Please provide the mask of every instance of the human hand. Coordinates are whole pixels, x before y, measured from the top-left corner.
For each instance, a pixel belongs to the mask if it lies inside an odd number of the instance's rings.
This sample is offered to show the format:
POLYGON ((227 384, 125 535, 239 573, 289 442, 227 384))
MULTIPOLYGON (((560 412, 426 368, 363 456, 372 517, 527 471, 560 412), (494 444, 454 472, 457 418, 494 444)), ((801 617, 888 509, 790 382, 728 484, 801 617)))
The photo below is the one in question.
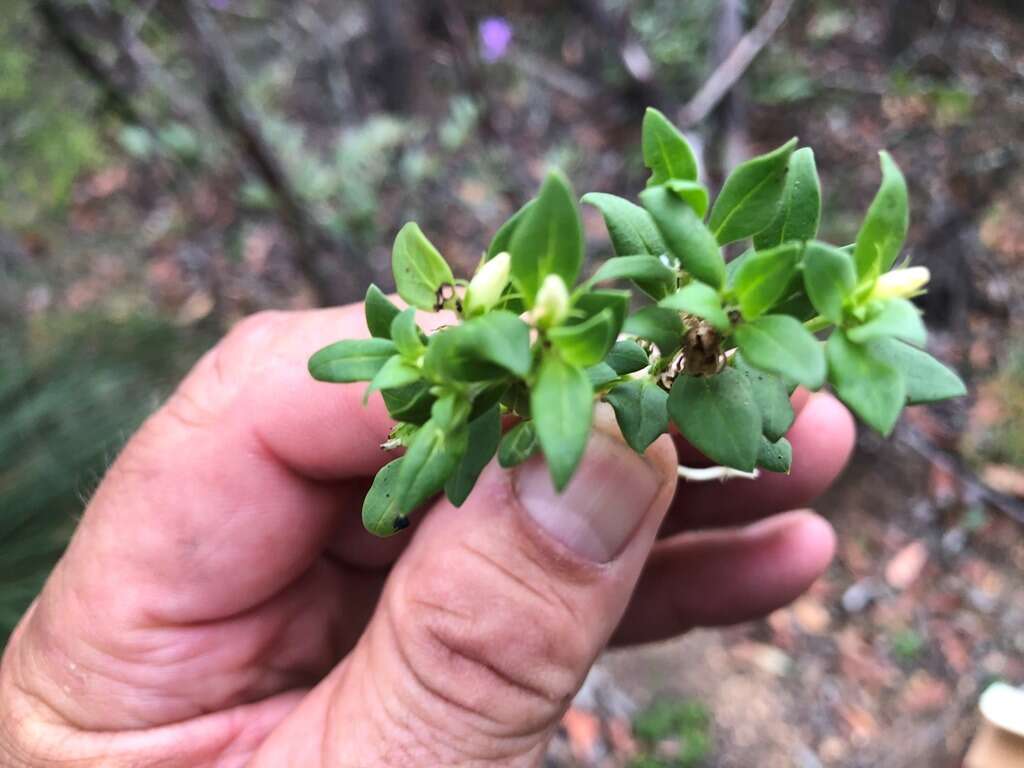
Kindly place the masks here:
POLYGON ((795 598, 823 571, 832 555, 834 538, 829 524, 808 512, 777 513, 806 504, 834 480, 851 451, 854 429, 848 413, 830 395, 799 396, 792 475, 676 488, 677 447, 664 435, 641 458, 618 440, 614 422, 602 417, 577 476, 563 495, 553 494, 544 465, 536 458, 509 473, 491 465, 461 510, 439 500, 403 535, 381 541, 364 532, 358 510, 372 475, 389 457, 377 447, 391 423, 379 399, 362 408, 362 387, 318 384, 304 370, 309 354, 335 338, 365 335, 360 306, 310 312, 263 314, 246 320, 200 362, 169 401, 134 435, 93 496, 68 550, 8 644, 0 672, 0 764, 5 766, 78 765, 143 766, 339 766, 537 765, 551 733, 595 658, 608 643, 636 643, 670 637, 694 626, 728 624, 755 618, 795 598))

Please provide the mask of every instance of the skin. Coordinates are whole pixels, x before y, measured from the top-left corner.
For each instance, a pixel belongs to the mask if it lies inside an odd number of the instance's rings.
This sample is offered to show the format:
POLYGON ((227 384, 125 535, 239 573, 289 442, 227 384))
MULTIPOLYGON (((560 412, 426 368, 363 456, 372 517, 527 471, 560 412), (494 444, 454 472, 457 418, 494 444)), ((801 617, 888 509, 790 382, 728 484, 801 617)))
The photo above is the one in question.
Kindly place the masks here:
POLYGON ((392 425, 378 397, 362 407, 362 385, 340 386, 313 382, 304 369, 309 354, 337 338, 366 336, 361 306, 307 312, 261 314, 245 320, 201 360, 167 403, 134 435, 91 499, 69 548, 13 636, 0 665, 0 764, 7 766, 338 766, 537 765, 557 723, 596 656, 608 644, 633 644, 668 638, 699 625, 727 625, 760 617, 797 597, 824 571, 834 552, 834 534, 827 522, 802 508, 834 481, 849 456, 855 431, 849 414, 830 396, 797 394, 792 475, 676 488, 675 463, 699 460, 678 438, 661 437, 642 458, 628 452, 604 416, 586 459, 600 476, 633 461, 650 503, 635 512, 635 524, 620 551, 605 563, 579 556, 524 513, 515 474, 488 467, 469 501, 459 511, 440 500, 399 537, 377 540, 360 527, 361 499, 375 471, 391 457, 377 447, 392 425))

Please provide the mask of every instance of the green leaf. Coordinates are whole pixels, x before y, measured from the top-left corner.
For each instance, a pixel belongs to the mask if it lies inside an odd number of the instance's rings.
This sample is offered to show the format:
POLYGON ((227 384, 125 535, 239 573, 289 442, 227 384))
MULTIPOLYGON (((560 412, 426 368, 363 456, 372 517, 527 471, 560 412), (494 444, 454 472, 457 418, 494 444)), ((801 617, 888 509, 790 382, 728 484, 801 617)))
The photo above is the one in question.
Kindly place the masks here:
POLYGON ((555 488, 560 491, 567 485, 584 453, 591 427, 593 414, 593 390, 587 376, 582 369, 564 361, 554 354, 547 354, 542 360, 536 384, 531 392, 531 406, 538 437, 549 467, 555 488))
POLYGON ((509 251, 513 234, 534 204, 536 200, 530 200, 508 219, 501 226, 495 234, 485 254, 485 260, 489 261, 500 253, 509 251))
POLYGON ((533 421, 521 421, 509 430, 501 440, 498 449, 498 463, 504 468, 510 468, 522 463, 535 453, 539 445, 535 426, 533 421))
POLYGON ((591 290, 574 297, 572 310, 574 318, 570 322, 583 322, 606 309, 610 309, 615 317, 616 336, 625 321, 629 307, 631 296, 629 290, 591 290))
POLYGON ((364 527, 371 533, 380 537, 390 536, 407 527, 409 523, 407 518, 401 514, 398 506, 399 486, 398 479, 404 458, 398 458, 387 464, 378 471, 363 502, 362 517, 364 527))
POLYGON ((411 364, 399 355, 395 355, 389 359, 373 378, 364 395, 363 401, 364 405, 372 393, 379 390, 398 389, 414 383, 423 377, 419 368, 411 364))
POLYGON ((621 197, 604 193, 588 193, 582 197, 582 202, 596 207, 601 213, 606 225, 615 253, 619 256, 632 256, 645 254, 656 257, 666 253, 667 249, 649 213, 644 209, 621 197))
POLYGON ((430 311, 436 310, 438 301, 438 292, 442 286, 454 284, 454 277, 448 264, 426 237, 416 223, 409 222, 400 230, 395 240, 392 253, 392 267, 398 293, 405 302, 411 306, 430 311))
POLYGON ((499 407, 495 405, 469 423, 469 448, 445 484, 445 492, 453 506, 458 507, 468 498, 482 471, 494 456, 501 438, 501 416, 499 407))
POLYGON ((787 433, 796 418, 785 383, 779 377, 760 370, 748 364, 740 353, 735 356, 735 368, 747 378, 753 398, 762 417, 762 432, 771 441, 777 441, 787 433))
POLYGON ((694 154, 688 142, 681 133, 664 114, 653 108, 647 108, 642 125, 642 150, 645 166, 653 172, 647 183, 648 187, 662 184, 671 179, 696 180, 698 175, 698 165, 694 154))
POLYGON ((512 262, 512 278, 530 306, 544 278, 550 274, 558 274, 570 288, 578 276, 583 257, 583 240, 582 225, 574 194, 568 182, 560 172, 552 172, 547 177, 534 204, 527 211, 512 235, 509 246, 512 262))
POLYGON ((831 335, 826 346, 829 380, 840 399, 867 424, 886 436, 890 434, 906 401, 905 379, 898 369, 872 355, 868 348, 851 342, 841 329, 836 329, 831 335))
POLYGON ((625 375, 642 369, 649 364, 648 354, 637 344, 630 340, 617 341, 606 356, 604 361, 619 375, 625 375))
POLYGON ((879 302, 874 306, 870 307, 868 316, 865 323, 847 331, 848 338, 855 343, 861 344, 878 338, 891 337, 919 346, 925 346, 927 333, 919 311, 913 303, 905 299, 894 298, 879 302))
POLYGON ((700 282, 692 282, 683 288, 659 302, 659 306, 668 309, 691 314, 706 320, 718 331, 725 332, 731 328, 731 323, 727 314, 722 307, 721 298, 716 290, 700 282))
POLYGON ((748 363, 766 372, 778 374, 795 381, 813 390, 819 389, 825 381, 826 365, 820 342, 797 320, 787 315, 766 315, 738 326, 735 331, 737 345, 748 363))
POLYGON ((646 255, 622 256, 610 259, 603 264, 589 281, 588 285, 613 280, 628 279, 633 281, 652 297, 661 298, 670 293, 676 287, 676 271, 665 265, 659 257, 646 255))
POLYGON ((793 152, 788 163, 788 170, 780 207, 775 217, 766 229, 755 235, 754 243, 757 250, 764 250, 789 241, 806 241, 815 237, 820 223, 821 207, 821 189, 812 148, 805 147, 793 152))
POLYGON ((641 202, 653 218, 671 254, 677 258, 685 270, 699 280, 716 288, 721 288, 725 278, 725 262, 718 244, 713 235, 693 210, 674 193, 665 187, 659 186, 646 189, 640 196, 641 202))
POLYGON ((601 362, 586 368, 585 372, 595 392, 618 380, 620 376, 612 367, 605 362, 601 362))
POLYGON ((421 337, 421 332, 415 320, 415 309, 410 307, 396 315, 391 324, 390 335, 400 355, 411 362, 417 360, 426 348, 421 337))
POLYGON ((682 346, 684 331, 683 323, 677 312, 662 307, 652 306, 644 308, 627 318, 623 328, 624 332, 652 342, 656 345, 662 357, 672 356, 682 346))
POLYGON ((614 314, 611 309, 605 309, 596 315, 578 324, 552 328, 548 333, 548 338, 558 350, 562 359, 571 364, 584 367, 596 364, 603 359, 614 343, 618 332, 615 322, 614 314))
POLYGON ((789 474, 792 462, 792 447, 788 440, 781 438, 774 442, 762 436, 757 459, 757 466, 771 472, 789 474))
POLYGON ((773 308, 780 299, 784 298, 796 272, 802 246, 796 243, 787 243, 771 249, 757 252, 745 258, 735 273, 733 285, 742 314, 748 320, 752 320, 773 308))
POLYGON ((898 256, 906 237, 909 224, 908 197, 906 182, 901 172, 889 154, 883 151, 880 155, 882 174, 882 180, 879 190, 870 206, 856 240, 854 257, 860 284, 869 283, 891 267, 898 256))
POLYGON ((395 421, 423 424, 430 416, 431 409, 436 399, 430 391, 431 387, 429 383, 421 381, 395 389, 382 390, 382 395, 389 414, 395 421))
POLYGON ((605 398, 613 407, 619 427, 627 443, 638 453, 642 453, 661 435, 668 431, 669 424, 667 407, 668 393, 658 385, 648 379, 641 379, 625 382, 615 387, 606 394, 605 398))
POLYGON ((843 322, 845 304, 856 288, 856 271, 852 258, 847 252, 820 241, 813 241, 806 245, 803 263, 803 278, 806 291, 816 311, 835 325, 843 322))
POLYGON ((719 244, 724 245, 756 234, 767 228, 775 218, 785 188, 788 162, 798 141, 794 138, 772 152, 752 158, 736 167, 727 178, 712 208, 708 224, 719 244))
POLYGON ((707 212, 709 204, 709 193, 706 187, 698 182, 674 179, 665 182, 664 186, 670 190, 694 210, 695 213, 702 221, 707 212))
POLYGON ((392 355, 396 353, 396 346, 388 339, 361 339, 359 340, 343 340, 330 345, 316 352, 310 359, 308 365, 309 372, 317 380, 329 382, 351 382, 372 380, 392 355))
POLYGON ((481 381, 496 378, 507 371, 524 378, 529 372, 532 360, 528 326, 513 313, 503 310, 496 310, 431 335, 423 363, 424 369, 435 379, 449 377, 462 381, 481 381))
POLYGON ((367 291, 364 303, 364 308, 367 326, 372 336, 378 338, 390 339, 391 327, 391 322, 400 311, 375 284, 371 284, 367 291))
POLYGON ((894 339, 880 339, 868 345, 872 356, 898 370, 905 380, 907 403, 911 405, 930 403, 966 395, 967 391, 963 382, 956 373, 926 352, 894 339))
POLYGON ((440 491, 457 467, 468 448, 468 425, 464 423, 443 427, 432 417, 417 432, 409 445, 398 473, 398 511, 407 515, 440 491))
POLYGON ((681 375, 675 379, 668 401, 668 413, 685 438, 709 459, 722 465, 749 472, 754 469, 759 450, 762 431, 761 417, 746 378, 735 369, 727 367, 718 374, 709 376, 693 376, 681 375))

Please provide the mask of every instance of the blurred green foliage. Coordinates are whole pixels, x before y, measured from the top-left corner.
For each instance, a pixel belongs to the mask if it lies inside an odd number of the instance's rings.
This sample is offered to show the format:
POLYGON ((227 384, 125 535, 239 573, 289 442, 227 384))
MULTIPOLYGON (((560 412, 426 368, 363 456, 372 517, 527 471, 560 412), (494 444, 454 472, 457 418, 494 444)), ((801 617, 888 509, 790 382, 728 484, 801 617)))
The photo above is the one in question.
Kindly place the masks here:
POLYGON ((30 0, 5 0, 0 28, 0 226, 15 229, 27 226, 40 216, 59 209, 67 202, 73 181, 85 169, 100 164, 105 156, 98 122, 94 115, 95 94, 73 75, 63 56, 38 54, 51 48, 32 16, 30 0))
POLYGON ((95 485, 128 436, 157 405, 206 345, 207 337, 150 316, 118 319, 95 315, 76 315, 0 330, 0 541, 4 542, 0 568, 0 645, 37 592, 63 548, 95 485))
POLYGON ((689 699, 664 698, 655 700, 649 707, 638 714, 633 720, 633 731, 636 738, 644 747, 644 752, 631 762, 631 768, 696 768, 712 753, 711 718, 706 706, 700 702, 689 699), (670 758, 662 757, 656 750, 657 744, 668 741, 674 743, 674 755, 670 758))
POLYGON ((999 372, 992 378, 979 386, 978 416, 972 420, 965 433, 961 447, 965 455, 976 465, 1003 464, 1013 467, 1024 467, 1024 346, 1018 343, 1009 350, 999 372))

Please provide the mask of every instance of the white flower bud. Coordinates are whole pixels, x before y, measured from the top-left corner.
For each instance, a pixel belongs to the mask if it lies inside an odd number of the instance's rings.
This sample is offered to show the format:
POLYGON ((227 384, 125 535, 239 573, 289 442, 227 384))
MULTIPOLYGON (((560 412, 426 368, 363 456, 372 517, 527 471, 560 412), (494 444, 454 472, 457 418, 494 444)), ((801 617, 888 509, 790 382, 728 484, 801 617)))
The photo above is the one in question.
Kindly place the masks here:
POLYGON ((870 295, 870 299, 909 298, 915 296, 923 289, 930 279, 930 272, 926 267, 918 266, 893 270, 882 275, 878 278, 870 295))
POLYGON ((464 300, 466 314, 470 316, 483 313, 491 309, 497 304, 510 279, 511 258, 509 252, 502 252, 482 264, 468 285, 464 300))
POLYGON ((538 328, 549 328, 560 324, 568 317, 570 309, 570 296, 564 280, 556 274, 548 274, 542 283, 537 293, 533 310, 533 321, 538 328))

